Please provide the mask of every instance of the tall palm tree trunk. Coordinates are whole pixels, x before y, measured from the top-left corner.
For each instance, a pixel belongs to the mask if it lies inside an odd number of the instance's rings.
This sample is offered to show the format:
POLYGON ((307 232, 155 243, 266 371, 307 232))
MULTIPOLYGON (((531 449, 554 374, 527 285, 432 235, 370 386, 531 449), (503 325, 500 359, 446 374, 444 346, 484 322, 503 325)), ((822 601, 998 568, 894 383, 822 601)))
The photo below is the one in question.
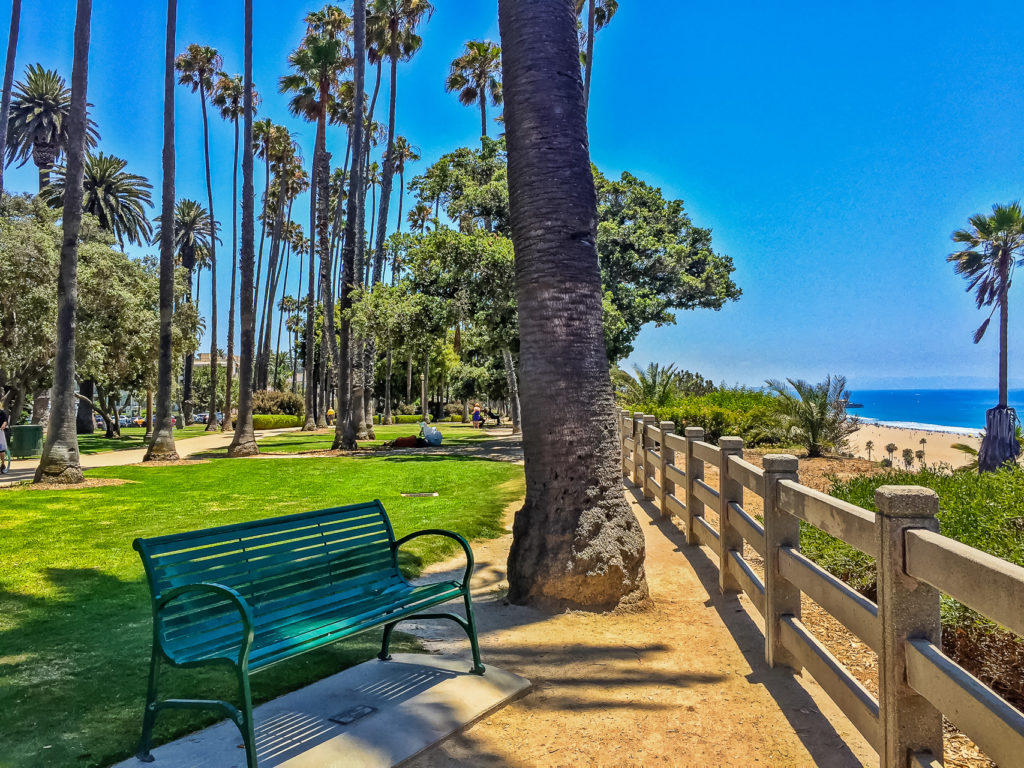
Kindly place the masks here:
MULTIPOLYGON (((173 226, 161 227, 160 249, 160 320, 156 412, 156 422, 144 460, 177 460, 172 420, 172 327, 174 304, 175 255, 173 226)), ((177 0, 168 0, 165 52, 164 105, 162 164, 162 222, 173 222, 175 198, 174 89, 174 54, 177 6, 177 0)))
POLYGON ((208 416, 205 431, 215 431, 219 429, 216 418, 218 368, 217 355, 218 348, 217 317, 217 273, 216 250, 217 238, 213 196, 206 92, 201 79, 199 91, 201 100, 204 140, 204 154, 209 217, 211 224, 211 234, 209 251, 211 278, 210 341, 210 386, 208 402, 208 416))
POLYGON ((513 434, 517 434, 522 431, 521 422, 521 415, 518 382, 513 358, 510 350, 506 348, 502 352, 503 361, 509 393, 509 400, 512 424, 513 428, 513 434))
POLYGON ((585 68, 584 97, 584 108, 588 109, 591 86, 591 81, 593 65, 594 48, 595 36, 596 0, 588 0, 588 21, 587 44, 585 68))
POLYGON ((236 280, 238 269, 237 217, 238 195, 237 187, 239 144, 239 126, 237 116, 233 119, 234 127, 234 143, 233 166, 232 195, 232 256, 231 289, 229 308, 229 320, 227 341, 226 383, 225 398, 224 419, 221 426, 223 432, 231 426, 232 389, 234 370, 234 339, 236 300, 236 280))
POLYGON ((508 569, 510 601, 560 608, 571 606, 602 610, 629 604, 638 608, 650 602, 644 571, 644 536, 622 492, 612 390, 602 328, 602 288, 596 246, 597 205, 590 161, 573 0, 499 0, 499 22, 502 40, 511 222, 516 255, 516 278, 521 343, 520 362, 527 492, 524 506, 516 513, 508 569))
POLYGON ((1007 279, 1002 281, 1000 301, 999 371, 999 407, 1006 407, 1008 403, 1008 296, 1009 280, 1007 275, 1007 279))
POLYGON ((41 459, 35 473, 35 482, 70 484, 81 483, 84 479, 80 464, 76 428, 75 365, 78 242, 82 216, 84 163, 87 132, 87 93, 92 1, 78 0, 74 39, 74 55, 71 104, 69 120, 65 199, 62 218, 63 236, 57 291, 58 300, 57 343, 52 400, 47 434, 41 459))
POLYGON ((310 196, 310 224, 308 276, 307 282, 308 288, 306 307, 305 348, 304 353, 305 417, 303 431, 316 431, 316 424, 315 373, 314 369, 315 357, 314 345, 315 335, 315 313, 316 291, 314 291, 316 238, 315 233, 315 205, 317 192, 316 165, 315 149, 311 173, 310 196))
POLYGON ((259 452, 255 439, 252 417, 252 380, 254 345, 254 281, 253 277, 255 241, 254 235, 253 136, 253 84, 252 80, 253 54, 252 0, 244 0, 244 89, 242 222, 241 229, 241 326, 238 417, 234 436, 228 451, 230 457, 254 455, 259 452))
POLYGON ((393 424, 392 405, 392 388, 393 360, 392 345, 389 340, 388 347, 386 353, 386 373, 385 386, 384 407, 383 424, 388 425, 393 424))
POLYGON ((481 113, 481 137, 486 139, 487 133, 486 97, 486 88, 480 88, 479 101, 481 113))
POLYGON ((364 126, 361 117, 364 105, 366 46, 366 0, 353 0, 353 38, 354 50, 353 83, 354 87, 352 139, 352 168, 350 173, 345 232, 343 251, 341 321, 338 360, 338 369, 336 373, 338 409, 333 445, 334 449, 351 449, 356 447, 356 425, 353 403, 358 403, 358 413, 363 413, 362 398, 353 369, 350 323, 345 312, 351 307, 356 268, 361 269, 362 234, 364 222, 362 191, 363 185, 364 126))
POLYGON ((11 18, 2 93, 0 100, 0 194, 5 189, 3 176, 5 167, 6 140, 9 121, 10 107, 18 39, 20 27, 21 0, 13 0, 12 5, 11 18))

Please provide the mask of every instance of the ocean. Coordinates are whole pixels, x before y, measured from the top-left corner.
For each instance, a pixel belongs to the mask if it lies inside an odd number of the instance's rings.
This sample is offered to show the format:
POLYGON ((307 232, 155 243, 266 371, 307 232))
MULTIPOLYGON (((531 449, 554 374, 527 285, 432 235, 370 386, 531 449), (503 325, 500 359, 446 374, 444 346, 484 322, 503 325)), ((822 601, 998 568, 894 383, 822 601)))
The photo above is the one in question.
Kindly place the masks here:
MULTIPOLYGON (((982 430, 985 425, 985 411, 998 403, 997 390, 944 389, 940 390, 929 389, 913 390, 897 390, 851 390, 851 403, 863 404, 863 408, 853 408, 849 412, 867 422, 873 422, 888 426, 955 432, 960 431, 966 432, 982 430)), ((1024 419, 1024 389, 1010 389, 1009 394, 1009 403, 1024 419)))

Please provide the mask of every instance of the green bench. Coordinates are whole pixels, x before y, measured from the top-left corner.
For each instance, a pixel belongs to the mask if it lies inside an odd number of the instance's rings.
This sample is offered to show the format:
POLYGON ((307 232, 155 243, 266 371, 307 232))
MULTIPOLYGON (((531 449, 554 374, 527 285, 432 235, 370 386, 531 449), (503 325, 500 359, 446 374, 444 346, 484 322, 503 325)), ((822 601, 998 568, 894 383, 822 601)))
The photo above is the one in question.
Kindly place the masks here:
POLYGON ((249 768, 257 768, 249 674, 298 655, 382 625, 384 629, 379 659, 386 660, 392 631, 399 621, 410 619, 451 619, 464 628, 471 643, 474 673, 483 674, 469 588, 474 556, 464 537, 440 529, 421 530, 397 540, 381 502, 366 503, 133 541, 142 558, 151 591, 153 615, 153 648, 142 734, 137 757, 146 763, 154 760, 149 748, 156 714, 163 709, 217 709, 236 723, 243 737, 249 768), (468 562, 462 579, 413 586, 402 575, 398 566, 398 549, 409 540, 427 534, 455 539, 464 550, 468 562), (156 699, 161 662, 177 667, 219 664, 234 667, 240 691, 241 709, 221 700, 156 699), (423 611, 427 608, 462 597, 467 615, 423 611))

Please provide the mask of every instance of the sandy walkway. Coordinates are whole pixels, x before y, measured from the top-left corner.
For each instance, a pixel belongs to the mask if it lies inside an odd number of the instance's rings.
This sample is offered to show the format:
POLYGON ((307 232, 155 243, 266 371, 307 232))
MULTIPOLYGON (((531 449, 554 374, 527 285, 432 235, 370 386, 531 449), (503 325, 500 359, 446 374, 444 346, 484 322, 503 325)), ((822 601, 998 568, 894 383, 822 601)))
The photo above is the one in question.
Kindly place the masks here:
MULTIPOLYGON (((505 562, 511 537, 474 544, 478 565, 475 582, 484 661, 529 677, 535 686, 531 693, 420 757, 413 765, 422 768, 461 766, 859 766, 876 762, 872 751, 814 682, 768 668, 763 661, 763 639, 758 627, 736 598, 718 595, 717 571, 705 550, 685 547, 675 526, 658 521, 653 506, 632 502, 647 534, 647 575, 657 607, 640 615, 546 614, 505 603, 505 562)), ((424 637, 431 648, 448 653, 467 654, 466 640, 445 623, 403 624, 424 637)))
MULTIPOLYGON (((980 445, 980 440, 975 436, 943 432, 920 430, 865 424, 850 438, 851 450, 855 456, 867 459, 866 442, 873 441, 872 459, 878 461, 887 457, 885 446, 893 442, 897 447, 894 458, 897 465, 902 466, 902 451, 907 448, 917 451, 923 448, 927 465, 943 462, 959 468, 973 459, 950 446, 955 443, 964 443, 977 449, 980 445), (924 446, 919 443, 923 439, 927 440, 924 446)), ((916 458, 913 467, 919 466, 916 458)))

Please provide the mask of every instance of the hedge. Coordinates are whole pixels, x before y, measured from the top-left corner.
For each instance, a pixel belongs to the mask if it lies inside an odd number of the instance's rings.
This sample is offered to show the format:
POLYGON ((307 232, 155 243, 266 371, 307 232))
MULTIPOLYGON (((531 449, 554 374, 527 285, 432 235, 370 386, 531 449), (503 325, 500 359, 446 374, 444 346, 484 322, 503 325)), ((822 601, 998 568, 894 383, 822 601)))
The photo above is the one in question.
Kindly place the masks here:
POLYGON ((302 416, 287 415, 279 414, 253 414, 253 426, 254 430, 264 430, 303 426, 304 421, 302 416))

